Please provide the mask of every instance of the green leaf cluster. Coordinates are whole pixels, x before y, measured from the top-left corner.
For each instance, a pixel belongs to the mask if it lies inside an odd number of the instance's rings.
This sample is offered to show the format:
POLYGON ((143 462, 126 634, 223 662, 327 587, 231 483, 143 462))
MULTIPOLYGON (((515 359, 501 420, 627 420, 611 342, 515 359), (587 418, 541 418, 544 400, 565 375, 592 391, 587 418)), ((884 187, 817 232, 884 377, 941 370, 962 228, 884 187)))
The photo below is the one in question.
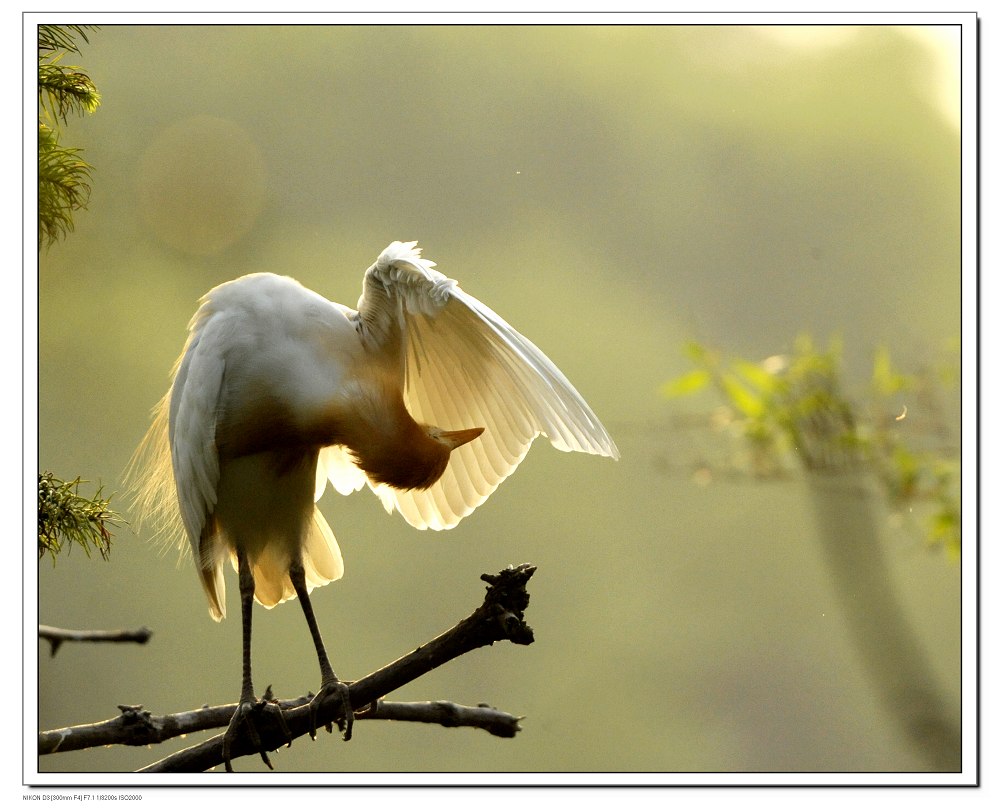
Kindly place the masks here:
POLYGON ((66 53, 79 53, 76 37, 88 41, 86 32, 89 26, 67 26, 39 25, 38 30, 38 84, 39 106, 38 153, 38 250, 50 245, 73 229, 73 212, 86 207, 90 193, 89 183, 92 167, 80 157, 81 149, 63 146, 60 141, 59 123, 65 125, 70 113, 85 114, 93 113, 100 104, 100 96, 93 82, 79 67, 60 64, 66 53))
POLYGON ((917 401, 926 400, 935 379, 948 380, 948 374, 903 374, 893 364, 889 348, 879 347, 874 354, 871 377, 863 408, 846 395, 842 382, 840 341, 833 339, 825 349, 818 348, 810 336, 800 335, 789 355, 776 355, 757 363, 722 353, 696 343, 687 344, 684 351, 694 368, 664 384, 660 392, 671 400, 713 390, 721 399, 724 417, 712 420, 736 431, 749 450, 753 475, 766 476, 786 473, 798 465, 808 474, 839 473, 868 469, 876 475, 891 507, 899 514, 910 514, 917 503, 931 505, 924 529, 929 544, 957 556, 961 550, 960 469, 958 462, 939 448, 923 446, 904 405, 900 413, 897 403, 903 395, 917 401))
POLYGON ((79 495, 78 490, 81 480, 66 482, 47 472, 38 475, 38 555, 40 560, 47 553, 55 560, 60 551, 75 544, 83 548, 88 557, 95 548, 106 561, 109 557, 112 536, 107 526, 116 526, 121 520, 120 516, 110 509, 110 499, 102 499, 100 486, 92 499, 79 495))

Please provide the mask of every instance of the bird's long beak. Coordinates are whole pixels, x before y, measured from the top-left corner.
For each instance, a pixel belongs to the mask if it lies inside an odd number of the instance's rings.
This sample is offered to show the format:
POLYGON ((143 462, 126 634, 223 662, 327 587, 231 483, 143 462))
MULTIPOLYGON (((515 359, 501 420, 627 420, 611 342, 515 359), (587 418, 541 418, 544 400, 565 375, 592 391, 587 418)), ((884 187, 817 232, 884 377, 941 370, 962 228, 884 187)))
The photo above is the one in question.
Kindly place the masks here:
POLYGON ((439 434, 438 439, 452 450, 453 450, 471 441, 481 435, 485 429, 481 427, 451 431, 443 431, 439 434))

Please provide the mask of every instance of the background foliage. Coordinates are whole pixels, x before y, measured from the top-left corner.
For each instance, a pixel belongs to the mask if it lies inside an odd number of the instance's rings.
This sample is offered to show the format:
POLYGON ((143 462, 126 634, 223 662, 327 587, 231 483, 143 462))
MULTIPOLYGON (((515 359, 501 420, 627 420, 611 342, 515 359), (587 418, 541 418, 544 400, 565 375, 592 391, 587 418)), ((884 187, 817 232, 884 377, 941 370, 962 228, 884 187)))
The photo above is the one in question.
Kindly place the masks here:
POLYGON ((69 54, 79 54, 80 41, 87 42, 87 26, 68 26, 40 25, 38 29, 38 86, 39 108, 38 149, 38 196, 39 248, 50 245, 73 228, 73 212, 85 207, 90 193, 89 181, 91 168, 80 156, 80 149, 61 144, 60 123, 65 125, 70 114, 93 113, 100 103, 100 95, 87 74, 77 67, 62 64, 62 59, 69 54))

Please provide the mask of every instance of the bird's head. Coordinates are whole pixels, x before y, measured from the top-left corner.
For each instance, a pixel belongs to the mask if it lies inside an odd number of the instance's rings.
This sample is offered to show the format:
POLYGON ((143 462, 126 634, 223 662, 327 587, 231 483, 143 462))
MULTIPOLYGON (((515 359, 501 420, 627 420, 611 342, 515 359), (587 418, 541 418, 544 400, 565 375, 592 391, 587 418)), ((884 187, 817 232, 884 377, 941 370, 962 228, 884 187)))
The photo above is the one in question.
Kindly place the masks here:
POLYGON ((418 424, 410 419, 410 427, 403 435, 390 438, 384 433, 370 432, 367 441, 357 443, 352 449, 356 462, 365 472, 371 481, 385 484, 400 490, 425 489, 436 483, 445 472, 452 451, 480 436, 485 429, 481 427, 457 430, 447 430, 432 425, 418 424))
POLYGON ((445 430, 439 427, 430 425, 420 425, 421 431, 432 441, 425 444, 422 449, 414 448, 415 458, 420 460, 410 468, 410 474, 419 476, 422 480, 406 488, 425 489, 437 482, 444 473, 450 458, 451 452, 481 435, 485 429, 481 427, 457 430, 445 430))

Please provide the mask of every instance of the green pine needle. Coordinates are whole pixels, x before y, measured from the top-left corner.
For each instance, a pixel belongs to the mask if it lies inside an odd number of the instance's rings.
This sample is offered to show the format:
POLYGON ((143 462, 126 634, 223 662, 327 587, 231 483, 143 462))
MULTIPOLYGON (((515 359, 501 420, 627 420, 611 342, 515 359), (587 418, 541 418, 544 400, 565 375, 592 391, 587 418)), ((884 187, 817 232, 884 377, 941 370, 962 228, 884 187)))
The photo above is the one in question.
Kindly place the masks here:
POLYGON ((63 481, 48 472, 38 474, 38 555, 40 560, 47 552, 54 560, 64 548, 71 548, 74 544, 83 548, 87 556, 91 556, 91 548, 96 549, 106 561, 109 557, 112 536, 107 526, 117 526, 121 521, 121 517, 109 508, 110 500, 101 497, 101 487, 90 500, 78 494, 81 478, 69 482, 63 481))
POLYGON ((79 156, 82 150, 61 146, 58 124, 65 125, 70 114, 92 114, 100 104, 101 99, 94 82, 78 67, 59 64, 65 53, 79 53, 76 38, 88 41, 86 31, 93 26, 38 26, 38 96, 39 100, 38 179, 38 248, 48 247, 73 229, 73 211, 86 208, 91 189, 89 183, 92 167, 79 156))

